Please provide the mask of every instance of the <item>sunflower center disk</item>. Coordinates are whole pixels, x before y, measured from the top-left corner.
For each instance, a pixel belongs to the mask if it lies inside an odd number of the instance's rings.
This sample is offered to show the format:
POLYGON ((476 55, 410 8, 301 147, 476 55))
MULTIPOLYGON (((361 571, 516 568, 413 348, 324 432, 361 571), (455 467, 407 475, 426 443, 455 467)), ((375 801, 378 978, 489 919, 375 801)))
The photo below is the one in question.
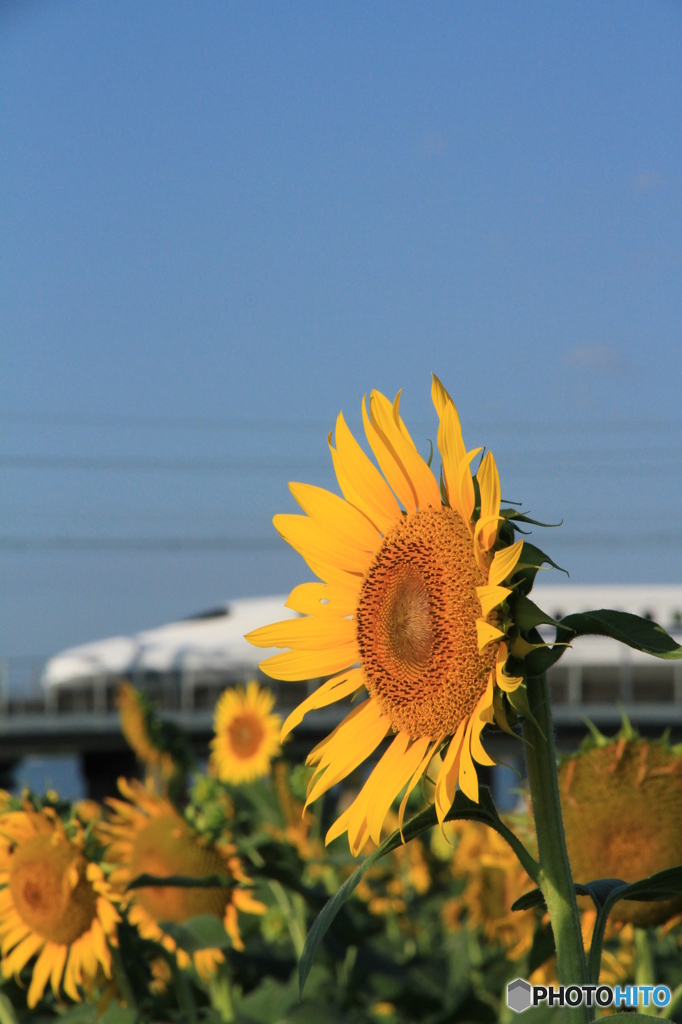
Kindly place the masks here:
POLYGON ((67 843, 52 844, 49 836, 38 836, 20 846, 13 855, 10 873, 10 888, 15 907, 25 924, 49 942, 68 945, 89 929, 96 915, 96 897, 91 885, 84 876, 84 863, 67 843))
POLYGON ((227 729, 233 753, 239 758, 246 759, 252 756, 258 750, 264 735, 263 727, 256 715, 245 713, 235 717, 229 725, 227 729))
POLYGON ((472 712, 483 693, 496 658, 497 644, 491 644, 479 655, 476 621, 482 615, 476 588, 488 582, 476 563, 470 531, 455 510, 427 508, 404 516, 385 537, 363 583, 357 610, 357 636, 367 688, 396 729, 406 731, 413 737, 428 736, 432 738, 455 732, 461 720, 472 712))
MULTIPOLYGON (((224 876, 230 873, 227 866, 215 851, 202 845, 178 817, 167 813, 156 817, 140 832, 133 846, 130 868, 132 878, 144 873, 159 877, 175 876, 204 877, 215 874, 224 876)), ((161 886, 135 889, 135 900, 156 922, 169 921, 180 924, 192 917, 208 913, 223 916, 231 890, 215 888, 188 888, 161 886)))

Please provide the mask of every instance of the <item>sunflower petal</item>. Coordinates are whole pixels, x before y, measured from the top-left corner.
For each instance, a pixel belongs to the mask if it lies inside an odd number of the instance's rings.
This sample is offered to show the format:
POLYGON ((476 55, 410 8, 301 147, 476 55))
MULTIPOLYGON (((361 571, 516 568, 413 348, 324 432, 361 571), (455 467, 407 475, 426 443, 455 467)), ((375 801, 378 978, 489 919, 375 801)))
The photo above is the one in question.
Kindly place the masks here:
POLYGON ((355 439, 346 424, 341 412, 337 419, 335 433, 336 449, 332 446, 330 437, 329 444, 335 471, 340 488, 346 500, 366 515, 382 534, 386 533, 400 516, 400 509, 395 497, 386 481, 355 439))
POLYGON ((473 482, 471 482, 470 492, 467 484, 466 503, 461 502, 459 482, 460 467, 466 457, 466 451, 462 437, 459 419, 456 408, 451 401, 447 401, 439 414, 440 418, 437 440, 438 447, 441 454, 444 478, 450 506, 458 511, 463 520, 468 524, 471 514, 469 507, 473 510, 474 500, 473 482))
POLYGON ((398 826, 402 833, 403 822, 408 800, 413 790, 424 774, 432 760, 434 754, 439 748, 445 737, 441 736, 429 744, 423 757, 413 774, 409 782, 398 811, 398 826))
POLYGON ((458 778, 460 788, 465 795, 471 800, 478 803, 479 798, 479 789, 478 778, 471 754, 471 740, 473 725, 473 714, 469 720, 462 744, 458 778))
POLYGON ((27 1004, 30 1009, 34 1008, 42 996, 46 985, 50 977, 52 971, 54 954, 59 947, 49 941, 43 948, 33 968, 32 976, 27 998, 27 1004))
POLYGON ((289 651, 273 656, 258 664, 261 671, 272 678, 287 681, 307 680, 336 673, 352 666, 359 660, 359 651, 356 643, 349 643, 330 649, 319 651, 289 651))
POLYGON ((473 758, 479 763, 486 766, 492 766, 496 764, 484 748, 481 741, 481 733, 485 725, 492 721, 493 703, 493 673, 491 672, 485 692, 481 698, 472 716, 471 743, 471 750, 473 758))
POLYGON ((298 585, 291 592, 285 603, 286 607, 303 614, 338 617, 344 617, 355 613, 358 601, 358 595, 356 591, 344 589, 338 585, 312 582, 298 585))
POLYGON ((523 544, 523 539, 514 544, 495 553, 489 572, 488 581, 490 585, 498 585, 502 583, 511 575, 517 564, 521 555, 523 544))
POLYGON ((416 449, 399 414, 400 391, 392 406, 387 398, 377 391, 372 391, 370 401, 370 414, 372 424, 388 449, 408 482, 414 497, 412 507, 406 506, 410 512, 413 508, 423 508, 429 505, 440 509, 441 499, 438 483, 431 470, 416 449))
POLYGON ((365 515, 349 502, 322 488, 304 483, 290 482, 289 487, 295 499, 310 518, 319 523, 322 528, 338 537, 340 542, 373 554, 381 544, 381 536, 376 528, 365 515))
POLYGON ((302 651, 322 651, 355 642, 356 626, 354 621, 345 618, 319 617, 308 616, 303 618, 292 618, 258 628, 246 634, 245 638, 254 646, 264 648, 279 647, 302 651))
MULTIPOLYGON (((306 799, 306 807, 339 781, 344 778, 370 756, 384 738, 390 727, 390 721, 377 707, 368 717, 362 728, 359 722, 350 735, 338 734, 335 743, 324 749, 316 773, 317 778, 306 799)), ((366 704, 373 704, 371 699, 366 704)))
POLYGON ((457 784, 462 743, 468 720, 463 718, 455 735, 450 742, 447 752, 444 758, 436 781, 435 802, 438 821, 441 826, 453 803, 457 784))
POLYGON ((273 517, 273 524, 282 537, 303 557, 317 575, 326 582, 336 582, 351 588, 358 589, 372 558, 371 553, 339 543, 333 536, 316 522, 308 517, 294 514, 278 514, 273 517))
POLYGON ((491 643, 500 638, 504 637, 504 632, 481 618, 476 621, 476 625, 478 637, 478 646, 479 652, 491 643))
POLYGON ((401 464, 397 461, 394 453, 384 437, 377 429, 367 413, 365 400, 363 396, 362 407, 363 423, 367 439, 382 472, 399 501, 408 512, 415 509, 417 501, 417 496, 401 464))
POLYGON ((523 677, 513 677, 507 676, 504 672, 504 668, 508 655, 507 643, 501 642, 497 653, 496 668, 496 682, 498 687, 505 692, 514 692, 523 681, 523 677))
POLYGON ((370 799, 367 814, 370 836, 376 845, 380 843, 383 824, 392 804, 403 788, 411 779, 422 760, 425 750, 430 746, 430 737, 421 737, 415 741, 401 756, 397 763, 393 765, 382 784, 377 786, 370 799))
POLYGON ((486 618, 490 611, 502 604, 512 592, 510 589, 498 586, 484 585, 476 588, 477 593, 481 606, 483 618, 486 618))
POLYGON ((493 455, 489 450, 484 457, 478 470, 477 477, 480 492, 481 508, 480 519, 487 521, 481 533, 481 544, 486 551, 491 549, 497 538, 497 528, 496 519, 499 515, 501 495, 499 475, 493 455))
POLYGON ((440 419, 441 418, 448 402, 452 403, 451 397, 437 376, 432 373, 432 385, 431 392, 432 400, 440 419))

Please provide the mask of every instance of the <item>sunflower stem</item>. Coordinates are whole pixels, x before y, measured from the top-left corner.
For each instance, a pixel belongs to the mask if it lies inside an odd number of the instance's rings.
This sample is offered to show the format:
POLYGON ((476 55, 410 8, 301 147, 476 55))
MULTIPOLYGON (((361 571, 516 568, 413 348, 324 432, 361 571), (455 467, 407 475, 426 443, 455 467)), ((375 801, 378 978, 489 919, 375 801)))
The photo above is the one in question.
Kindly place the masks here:
POLYGON ((136 1012, 140 1011, 128 976, 120 949, 117 945, 109 944, 112 962, 112 971, 115 981, 120 993, 128 1008, 136 1012))
MULTIPOLYGON (((561 810, 547 678, 544 674, 527 680, 528 701, 531 714, 524 722, 524 733, 527 767, 537 837, 540 868, 539 885, 545 898, 554 935, 557 953, 557 969, 560 985, 586 985, 589 980, 574 886, 566 846, 561 810)), ((571 1020, 591 1021, 592 1017, 590 1008, 584 1006, 565 1010, 571 1020)))
POLYGON ((655 985, 655 969, 648 929, 641 928, 634 928, 635 946, 635 981, 637 985, 655 985))
POLYGON ((228 963, 223 963, 217 969, 209 985, 209 992, 212 1007, 217 1011, 222 1021, 228 1024, 235 1019, 234 1003, 233 1001, 230 968, 228 963))
POLYGON ((175 957, 171 955, 169 961, 172 973, 174 986, 179 1008, 183 1016, 183 1020, 188 1024, 198 1024, 196 1005, 188 978, 185 972, 178 967, 175 957))

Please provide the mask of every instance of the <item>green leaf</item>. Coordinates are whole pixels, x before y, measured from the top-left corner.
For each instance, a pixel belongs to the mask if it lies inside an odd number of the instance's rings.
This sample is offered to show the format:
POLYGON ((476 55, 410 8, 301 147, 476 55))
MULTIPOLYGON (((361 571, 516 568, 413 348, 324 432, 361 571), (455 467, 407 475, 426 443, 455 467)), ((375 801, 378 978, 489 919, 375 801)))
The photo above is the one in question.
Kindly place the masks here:
POLYGON ((660 872, 631 884, 621 883, 625 886, 618 895, 618 899, 625 899, 641 901, 661 901, 674 898, 682 892, 682 866, 677 866, 660 872))
POLYGON ((682 647, 657 623, 630 613, 606 609, 600 609, 594 611, 572 614, 560 620, 557 635, 557 641, 571 640, 575 636, 594 635, 610 637, 635 649, 663 659, 682 659, 682 647))
POLYGON ((190 953, 210 948, 225 948, 230 947, 232 943, 224 928, 222 921, 214 914, 203 914, 187 920, 181 925, 174 922, 160 922, 160 927, 175 940, 179 947, 190 953))
POLYGON ((100 1019, 100 1024, 134 1024, 138 1019, 139 1015, 136 1010, 122 1006, 117 1003, 111 1003, 104 1014, 100 1019))
POLYGON ((0 1024, 18 1024, 18 1019, 10 1000, 4 992, 0 992, 0 1024))
MULTIPOLYGON (((410 841, 437 824, 436 807, 430 806, 405 824, 402 831, 396 830, 372 853, 364 860, 322 909, 309 931, 299 965, 299 991, 301 995, 318 949, 338 913, 349 898, 367 871, 380 859, 401 845, 410 841)), ((461 791, 457 791, 453 805, 447 815, 446 820, 472 820, 482 822, 493 828, 505 838, 530 876, 537 882, 540 867, 533 859, 518 838, 500 819, 488 789, 482 786, 479 791, 479 803, 472 802, 461 791)))
POLYGON ((610 1015, 608 1018, 609 1024, 652 1024, 652 1016, 638 1013, 628 1012, 610 1015))
POLYGON ((127 884, 127 890, 150 887, 208 888, 234 889, 236 885, 234 878, 229 876, 215 875, 198 877, 190 876, 156 876, 143 873, 127 884))

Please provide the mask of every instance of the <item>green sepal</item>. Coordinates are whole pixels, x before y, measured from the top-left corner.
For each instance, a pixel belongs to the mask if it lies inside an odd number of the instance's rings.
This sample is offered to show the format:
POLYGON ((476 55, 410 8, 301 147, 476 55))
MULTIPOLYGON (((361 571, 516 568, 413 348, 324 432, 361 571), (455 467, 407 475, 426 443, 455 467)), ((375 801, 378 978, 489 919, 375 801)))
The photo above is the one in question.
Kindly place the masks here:
POLYGON ((597 635, 612 638, 630 647, 659 658, 671 660, 682 659, 682 648, 667 632, 664 628, 652 621, 630 613, 606 609, 600 609, 594 611, 571 614, 560 620, 557 630, 557 641, 570 642, 576 636, 597 635))
MULTIPOLYGON (((557 627, 559 623, 523 594, 516 594, 514 602, 514 621, 520 630, 524 634, 542 624, 547 624, 557 627)), ((510 596, 510 603, 512 599, 510 596)))
POLYGON ((566 643, 556 643, 551 646, 545 645, 533 651, 526 656, 524 660, 525 671, 528 677, 536 677, 542 675, 560 659, 570 645, 566 643))
MULTIPOLYGON (((430 806, 405 824, 402 831, 396 830, 362 862, 323 908, 308 933, 299 965, 299 990, 301 995, 318 949, 335 918, 368 870, 381 858, 401 845, 410 841, 437 824, 436 806, 430 806)), ((444 820, 471 820, 481 822, 496 830, 511 846, 525 870, 536 882, 539 876, 539 866, 517 837, 500 819, 489 791, 485 786, 479 789, 479 803, 472 802, 461 790, 457 791, 453 804, 444 820)))
POLYGON ((514 509, 501 509, 500 513, 505 519, 523 522, 527 524, 534 525, 545 528, 557 528, 563 525, 563 520, 555 524, 546 523, 532 519, 524 513, 518 511, 514 509))
POLYGON ((520 738, 513 730, 509 723, 508 717, 503 694, 496 686, 493 693, 493 706, 494 720, 500 729, 517 739, 520 738))
POLYGON ((449 499, 444 479, 442 467, 441 466, 440 479, 439 483, 440 489, 441 499, 444 506, 449 507, 449 499))
POLYGON ((524 540, 520 558, 512 576, 512 583, 516 586, 518 591, 525 594, 529 593, 534 583, 537 573, 542 566, 546 564, 568 575, 567 571, 563 569, 548 555, 528 541, 524 540))
POLYGON ((531 720, 544 739, 544 735, 537 721, 530 710, 525 684, 520 684, 516 689, 506 694, 508 700, 512 707, 520 717, 523 717, 531 720))

